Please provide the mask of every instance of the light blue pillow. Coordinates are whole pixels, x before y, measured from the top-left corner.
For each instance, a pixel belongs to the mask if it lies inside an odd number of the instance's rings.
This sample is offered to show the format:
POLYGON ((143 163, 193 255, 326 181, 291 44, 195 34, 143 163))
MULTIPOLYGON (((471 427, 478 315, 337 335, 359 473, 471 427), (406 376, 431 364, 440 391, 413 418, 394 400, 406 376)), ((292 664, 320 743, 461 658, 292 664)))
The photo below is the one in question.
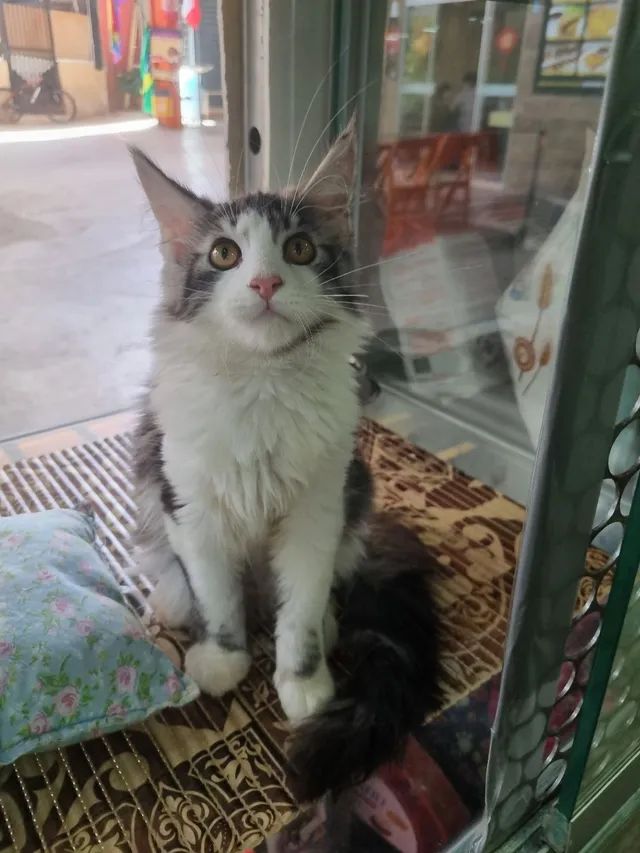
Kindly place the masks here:
POLYGON ((55 510, 0 519, 0 764, 10 763, 22 754, 64 745, 126 727, 167 706, 181 706, 199 695, 196 684, 176 668, 160 650, 147 641, 144 626, 136 614, 128 607, 117 583, 94 547, 95 532, 92 518, 79 511, 55 510))

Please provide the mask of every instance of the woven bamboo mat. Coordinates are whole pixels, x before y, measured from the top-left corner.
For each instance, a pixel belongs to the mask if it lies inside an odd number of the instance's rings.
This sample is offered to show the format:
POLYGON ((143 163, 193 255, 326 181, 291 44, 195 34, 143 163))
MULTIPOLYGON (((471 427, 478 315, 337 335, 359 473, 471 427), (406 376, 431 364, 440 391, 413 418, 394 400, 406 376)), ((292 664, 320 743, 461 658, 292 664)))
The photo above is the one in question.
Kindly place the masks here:
MULTIPOLYGON (((254 665, 249 678, 235 693, 221 701, 203 697, 185 708, 162 712, 141 726, 66 748, 23 758, 10 767, 0 768, 0 851, 93 851, 145 853, 238 853, 288 823, 298 812, 287 788, 284 750, 287 732, 272 685, 273 651, 271 636, 260 632, 253 636, 254 665)), ((423 537, 440 566, 434 589, 444 629, 445 669, 443 692, 446 707, 470 692, 500 670, 515 560, 524 514, 523 508, 376 424, 363 422, 359 445, 375 473, 377 506, 394 510, 423 537)), ((111 567, 132 603, 150 623, 155 641, 179 664, 185 639, 154 624, 145 602, 145 590, 135 586, 123 570, 131 561, 129 544, 134 512, 129 479, 129 436, 125 434, 18 462, 0 472, 0 514, 7 515, 91 501, 96 511, 98 531, 111 567)))

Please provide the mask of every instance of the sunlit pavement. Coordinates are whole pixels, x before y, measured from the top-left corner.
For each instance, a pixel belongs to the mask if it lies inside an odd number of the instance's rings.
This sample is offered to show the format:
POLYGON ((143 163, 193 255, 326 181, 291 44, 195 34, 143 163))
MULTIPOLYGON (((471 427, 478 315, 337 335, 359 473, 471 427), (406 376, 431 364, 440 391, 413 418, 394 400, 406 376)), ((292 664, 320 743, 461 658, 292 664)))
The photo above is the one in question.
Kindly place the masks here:
POLYGON ((88 120, 78 120, 68 123, 58 123, 47 121, 40 116, 25 115, 15 124, 0 123, 0 145, 27 142, 40 142, 132 133, 150 129, 157 126, 158 121, 154 118, 140 114, 128 114, 124 113, 88 120))
MULTIPOLYGON (((157 233, 129 159, 127 145, 138 145, 180 180, 216 197, 224 195, 224 135, 222 127, 177 131, 154 127, 144 130, 6 144, 0 146, 0 402, 0 439, 97 416, 129 407, 142 387, 148 364, 146 337, 150 314, 157 298, 159 262, 157 233)), ((15 130, 34 130, 26 125, 15 130)))

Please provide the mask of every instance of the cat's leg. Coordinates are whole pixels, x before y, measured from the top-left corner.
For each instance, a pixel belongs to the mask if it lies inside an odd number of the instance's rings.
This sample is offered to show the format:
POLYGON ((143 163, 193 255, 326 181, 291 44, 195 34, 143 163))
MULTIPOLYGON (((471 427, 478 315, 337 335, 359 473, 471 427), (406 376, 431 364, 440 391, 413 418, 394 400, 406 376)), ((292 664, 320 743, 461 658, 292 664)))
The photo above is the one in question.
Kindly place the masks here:
POLYGON ((344 523, 343 498, 344 469, 336 471, 328 465, 319 482, 298 499, 293 510, 281 523, 274 550, 272 563, 278 584, 280 599, 276 628, 276 668, 275 683, 283 709, 289 719, 298 720, 311 714, 332 697, 334 690, 333 680, 327 665, 326 623, 330 593, 334 575, 336 552, 344 523))
POLYGON ((366 551, 365 543, 366 539, 366 528, 363 524, 362 528, 348 529, 344 530, 337 552, 335 565, 337 577, 342 581, 347 581, 353 576, 365 555, 366 551))
POLYGON ((339 628, 337 618, 335 612, 335 604, 332 598, 330 598, 325 615, 323 624, 324 630, 325 652, 327 656, 331 655, 338 641, 339 633, 339 628))
POLYGON ((368 522, 373 502, 373 482, 368 466, 357 456, 353 456, 347 470, 344 494, 345 523, 336 557, 336 576, 343 581, 348 581, 358 569, 366 553, 366 542, 368 534, 368 522))
POLYGON ((185 655, 185 669, 206 693, 219 697, 232 689, 247 675, 250 665, 250 658, 247 647, 241 576, 242 561, 236 542, 224 535, 224 525, 209 513, 190 509, 181 513, 179 521, 168 524, 169 538, 185 569, 199 616, 198 638, 185 655))
POLYGON ((193 601, 188 581, 181 563, 175 554, 168 537, 167 526, 172 519, 163 507, 160 485, 158 481, 149 478, 137 484, 136 496, 138 509, 137 524, 135 535, 134 564, 131 570, 131 574, 142 575, 156 583, 149 597, 149 603, 159 620, 168 627, 173 628, 182 627, 188 623, 193 607, 193 601))
POLYGON ((144 566, 153 567, 153 574, 157 579, 156 585, 149 597, 149 603, 160 622, 168 628, 177 628, 188 626, 194 609, 194 603, 189 584, 184 567, 167 542, 167 548, 161 552, 157 549, 153 553, 148 552, 140 556, 140 572, 148 574, 144 566))
MULTIPOLYGON (((335 581, 339 586, 348 583, 361 566, 366 554, 366 544, 369 532, 368 523, 373 501, 373 483, 368 466, 357 456, 353 456, 347 469, 344 491, 344 524, 335 558, 335 581)), ((325 636, 327 655, 331 653, 338 640, 339 629, 335 614, 334 602, 330 600, 325 620, 325 636)))

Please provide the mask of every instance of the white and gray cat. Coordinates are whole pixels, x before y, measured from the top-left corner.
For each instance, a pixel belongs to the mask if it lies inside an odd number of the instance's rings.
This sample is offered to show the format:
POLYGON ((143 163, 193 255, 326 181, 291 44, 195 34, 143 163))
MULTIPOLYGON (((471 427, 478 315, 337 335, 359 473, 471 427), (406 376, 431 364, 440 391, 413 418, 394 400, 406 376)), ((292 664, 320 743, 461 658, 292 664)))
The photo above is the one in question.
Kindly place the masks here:
POLYGON ((245 622, 242 577, 248 566, 271 572, 277 591, 275 685, 286 716, 302 725, 294 752, 301 796, 308 797, 358 778, 392 753, 406 732, 436 700, 437 656, 433 612, 424 579, 425 555, 407 530, 388 527, 368 544, 371 521, 371 481, 366 467, 353 451, 360 410, 356 376, 349 362, 367 335, 353 288, 355 278, 350 211, 355 165, 355 134, 352 124, 338 139, 301 193, 257 194, 220 204, 199 198, 163 174, 141 151, 132 151, 139 177, 161 229, 164 261, 161 302, 152 327, 153 369, 133 450, 139 517, 137 536, 139 571, 157 580, 151 603, 168 626, 188 626, 195 636, 184 665, 205 692, 219 696, 231 690, 248 674, 250 659, 245 622), (336 587, 348 591, 345 607, 346 642, 352 653, 352 674, 336 687, 326 659, 337 637, 329 598, 336 587))

